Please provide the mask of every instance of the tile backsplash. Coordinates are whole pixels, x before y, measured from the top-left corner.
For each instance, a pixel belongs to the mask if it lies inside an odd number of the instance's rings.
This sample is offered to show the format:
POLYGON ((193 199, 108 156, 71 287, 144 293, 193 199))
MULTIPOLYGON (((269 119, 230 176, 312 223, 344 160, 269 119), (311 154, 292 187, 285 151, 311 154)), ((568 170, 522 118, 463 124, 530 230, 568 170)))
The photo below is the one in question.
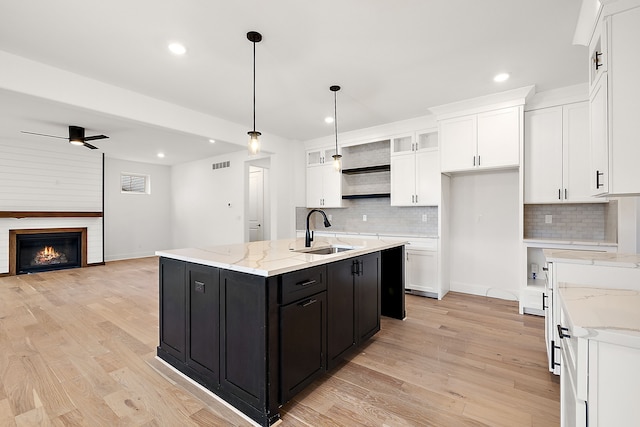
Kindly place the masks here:
MULTIPOLYGON (((373 198, 370 199, 343 200, 343 208, 330 208, 322 209, 327 215, 331 215, 331 221, 332 227, 325 231, 360 233, 384 234, 417 235, 432 237, 438 237, 438 206, 420 207, 399 207, 389 206, 389 198, 373 198), (367 221, 363 221, 363 215, 367 215, 367 221), (424 214, 427 221, 423 221, 424 214)), ((306 218, 310 209, 299 206, 296 210, 296 230, 302 230, 306 228, 306 218)), ((320 213, 311 216, 311 228, 317 230, 325 230, 320 213)))
POLYGON ((524 238, 529 239, 539 238, 544 239, 573 240, 607 242, 617 242, 617 201, 611 201, 607 203, 559 204, 532 205, 524 205, 524 238), (551 224, 545 221, 551 215, 551 224))

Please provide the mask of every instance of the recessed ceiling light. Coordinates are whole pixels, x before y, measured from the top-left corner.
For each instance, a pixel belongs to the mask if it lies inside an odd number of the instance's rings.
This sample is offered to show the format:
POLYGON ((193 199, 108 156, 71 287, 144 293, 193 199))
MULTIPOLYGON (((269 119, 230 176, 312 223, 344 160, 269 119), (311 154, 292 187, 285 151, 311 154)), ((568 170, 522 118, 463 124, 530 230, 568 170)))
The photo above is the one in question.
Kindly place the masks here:
POLYGON ((157 154, 157 157, 160 158, 164 158, 165 156, 165 154, 161 152, 157 154))
POLYGON ((169 43, 168 48, 173 54, 178 55, 182 55, 186 53, 186 49, 185 46, 179 43, 169 43))
POLYGON ((212 143, 212 144, 216 142, 214 139, 209 139, 209 142, 212 143))
POLYGON ((332 117, 327 117, 324 119, 325 123, 330 124, 334 122, 334 118, 332 117))
POLYGON ((495 76, 494 79, 495 82, 503 82, 509 79, 510 75, 507 73, 500 73, 495 76))

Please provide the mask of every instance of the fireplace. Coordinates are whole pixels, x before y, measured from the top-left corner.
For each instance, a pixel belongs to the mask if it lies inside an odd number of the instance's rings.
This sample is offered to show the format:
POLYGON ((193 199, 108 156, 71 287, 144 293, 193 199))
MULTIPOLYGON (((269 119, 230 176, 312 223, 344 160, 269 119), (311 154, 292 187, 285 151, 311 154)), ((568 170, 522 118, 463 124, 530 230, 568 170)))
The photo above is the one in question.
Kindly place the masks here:
POLYGON ((86 228, 82 229, 40 229, 10 230, 10 270, 10 274, 22 274, 81 267, 86 266, 86 228))

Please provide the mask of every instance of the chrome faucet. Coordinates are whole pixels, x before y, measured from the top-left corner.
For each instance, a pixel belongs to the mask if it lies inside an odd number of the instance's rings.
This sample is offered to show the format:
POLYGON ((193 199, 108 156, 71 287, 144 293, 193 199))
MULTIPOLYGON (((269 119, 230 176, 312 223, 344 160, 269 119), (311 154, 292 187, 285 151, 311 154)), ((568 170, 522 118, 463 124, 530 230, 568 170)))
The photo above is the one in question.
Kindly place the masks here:
POLYGON ((306 247, 310 247, 313 240, 313 231, 310 231, 309 226, 309 220, 312 213, 317 212, 321 213, 324 219, 324 226, 326 227, 330 227, 331 225, 327 218, 327 217, 324 211, 316 209, 312 209, 308 214, 306 220, 305 246, 306 247))

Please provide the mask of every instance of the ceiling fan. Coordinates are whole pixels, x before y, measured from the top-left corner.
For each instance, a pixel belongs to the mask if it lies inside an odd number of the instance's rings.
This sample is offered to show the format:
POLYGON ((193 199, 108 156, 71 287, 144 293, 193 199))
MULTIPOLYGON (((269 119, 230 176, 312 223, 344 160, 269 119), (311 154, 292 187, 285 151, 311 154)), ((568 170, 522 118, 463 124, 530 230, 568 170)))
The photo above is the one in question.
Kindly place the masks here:
POLYGON ((67 137, 43 134, 25 131, 20 131, 23 133, 56 138, 63 139, 67 139, 71 144, 80 146, 84 146, 90 149, 95 149, 99 148, 89 143, 86 141, 90 141, 110 138, 105 135, 98 135, 85 137, 85 130, 83 127, 75 126, 69 126, 69 136, 67 137))

